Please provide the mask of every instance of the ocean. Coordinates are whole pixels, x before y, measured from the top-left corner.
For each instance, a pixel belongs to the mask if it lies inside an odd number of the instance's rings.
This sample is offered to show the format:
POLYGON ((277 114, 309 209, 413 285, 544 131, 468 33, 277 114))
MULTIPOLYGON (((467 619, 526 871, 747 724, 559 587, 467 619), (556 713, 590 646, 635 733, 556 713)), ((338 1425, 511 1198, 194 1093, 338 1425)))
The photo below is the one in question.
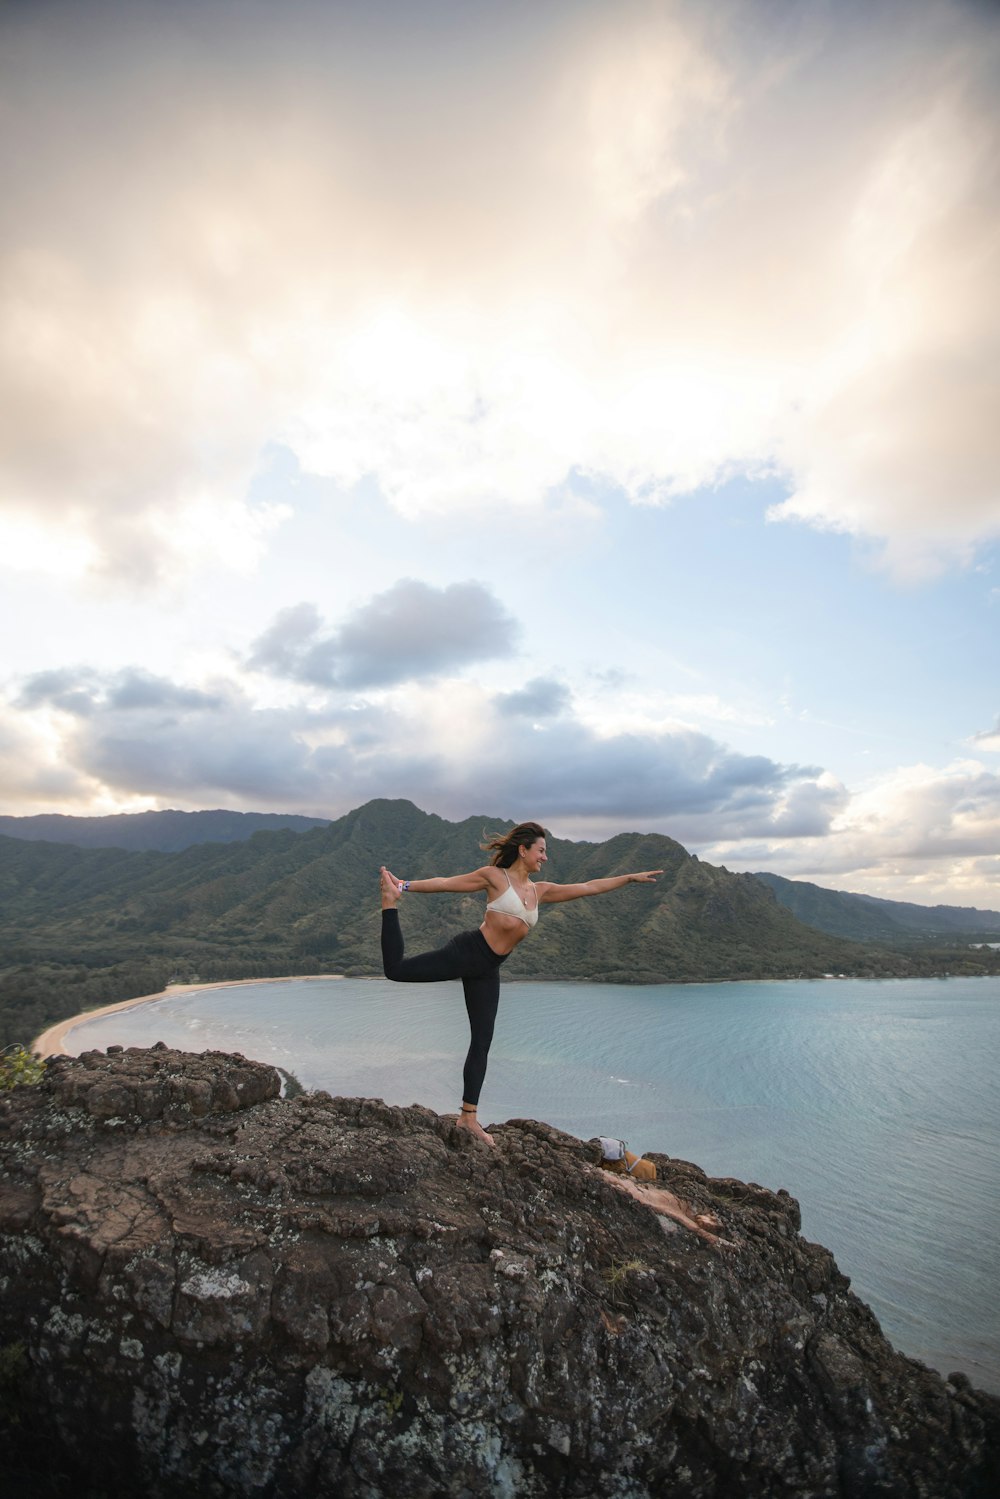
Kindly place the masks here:
MULTIPOLYGON (((531 1116, 586 1139, 598 1134, 624 1137, 635 1152, 654 1150, 695 1162, 708 1172, 788 1189, 801 1203, 804 1235, 829 1247, 896 1347, 945 1373, 961 1369, 976 1385, 1000 1394, 1000 1087, 1000 978, 942 980, 808 981, 646 986, 505 982, 480 1114, 484 1122, 531 1116)), ((306 1087, 452 1111, 458 1109, 467 1027, 459 984, 396 985, 382 979, 285 981, 179 994, 75 1026, 65 1042, 72 1053, 113 1044, 231 1050, 285 1068, 306 1087)))

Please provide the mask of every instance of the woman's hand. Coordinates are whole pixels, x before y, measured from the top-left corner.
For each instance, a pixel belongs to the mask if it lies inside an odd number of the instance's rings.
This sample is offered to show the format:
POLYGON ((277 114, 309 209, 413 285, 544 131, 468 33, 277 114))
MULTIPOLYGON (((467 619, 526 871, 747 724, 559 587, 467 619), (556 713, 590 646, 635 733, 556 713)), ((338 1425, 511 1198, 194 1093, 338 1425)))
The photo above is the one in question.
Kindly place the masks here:
POLYGON ((628 878, 632 882, 654 883, 657 877, 664 872, 661 868, 656 870, 632 873, 628 878))
POLYGON ((388 877, 397 887, 401 886, 403 882, 389 870, 383 866, 384 872, 388 877))

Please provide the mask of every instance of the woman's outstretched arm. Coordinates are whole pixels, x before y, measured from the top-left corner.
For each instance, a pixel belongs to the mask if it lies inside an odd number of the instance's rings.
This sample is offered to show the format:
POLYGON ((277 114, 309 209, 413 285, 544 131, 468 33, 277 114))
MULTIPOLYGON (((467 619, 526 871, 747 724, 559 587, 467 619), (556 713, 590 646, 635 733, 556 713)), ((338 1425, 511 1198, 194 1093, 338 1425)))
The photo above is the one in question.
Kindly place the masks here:
POLYGON ((423 879, 403 880, 387 870, 388 877, 407 891, 415 893, 472 893, 493 888, 499 881, 495 871, 489 865, 468 873, 451 877, 435 877, 423 879))
POLYGON ((596 879, 585 882, 572 884, 560 884, 552 882, 536 882, 539 903, 558 903, 608 893, 631 883, 653 883, 663 870, 652 870, 596 879))

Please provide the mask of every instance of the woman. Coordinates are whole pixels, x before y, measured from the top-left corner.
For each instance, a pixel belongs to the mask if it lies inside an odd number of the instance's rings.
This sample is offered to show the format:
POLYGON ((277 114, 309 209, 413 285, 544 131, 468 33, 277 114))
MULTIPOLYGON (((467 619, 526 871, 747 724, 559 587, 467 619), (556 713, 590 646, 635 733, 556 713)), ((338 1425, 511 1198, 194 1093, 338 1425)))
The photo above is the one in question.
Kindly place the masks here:
POLYGON ((457 1125, 492 1145, 494 1140, 479 1124, 476 1114, 498 1007, 500 966, 538 921, 538 906, 602 894, 634 882, 653 883, 662 870, 647 871, 564 885, 534 879, 547 861, 545 829, 537 822, 524 822, 480 847, 493 853, 490 863, 468 874, 443 878, 403 880, 381 867, 383 968, 388 979, 404 982, 428 982, 461 978, 471 1030, 471 1042, 463 1073, 463 1099, 457 1125), (485 917, 478 930, 462 932, 439 950, 405 958, 404 944, 396 908, 402 893, 471 893, 485 890, 488 896, 485 917))

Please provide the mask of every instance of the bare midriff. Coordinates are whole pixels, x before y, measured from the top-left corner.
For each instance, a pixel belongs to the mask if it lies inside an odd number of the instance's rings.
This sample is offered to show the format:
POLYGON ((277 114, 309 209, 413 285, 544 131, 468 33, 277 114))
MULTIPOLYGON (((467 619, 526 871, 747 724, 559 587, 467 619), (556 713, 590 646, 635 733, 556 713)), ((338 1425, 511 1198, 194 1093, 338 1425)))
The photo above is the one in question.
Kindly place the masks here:
POLYGON ((517 917, 510 917, 500 913, 488 912, 479 929, 492 950, 501 956, 506 956, 528 935, 529 927, 517 917))

